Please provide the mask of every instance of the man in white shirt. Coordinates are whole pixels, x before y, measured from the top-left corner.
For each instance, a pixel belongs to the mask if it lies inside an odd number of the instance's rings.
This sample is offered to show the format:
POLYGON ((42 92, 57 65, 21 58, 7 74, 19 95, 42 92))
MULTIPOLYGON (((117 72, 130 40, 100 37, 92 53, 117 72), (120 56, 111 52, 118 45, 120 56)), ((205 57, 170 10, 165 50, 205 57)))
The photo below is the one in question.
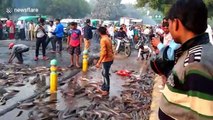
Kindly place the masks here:
MULTIPOLYGON (((55 26, 53 23, 53 21, 50 21, 48 27, 47 25, 48 37, 46 44, 46 48, 48 45, 50 41, 52 45, 53 48, 53 43, 54 35, 52 34, 55 30, 56 27, 55 26)), ((52 52, 56 52, 54 51, 52 50, 52 52)))
POLYGON ((171 40, 173 40, 173 39, 170 33, 168 28, 169 26, 168 20, 167 22, 164 22, 162 26, 163 26, 164 36, 163 34, 164 37, 163 42, 164 46, 168 46, 171 40))
POLYGON ((209 35, 210 42, 213 46, 213 41, 212 34, 213 32, 210 25, 208 25, 208 27, 206 31, 209 35))
POLYGON ((110 24, 108 28, 109 36, 110 34, 111 39, 114 39, 114 28, 112 24, 110 24))
POLYGON ((45 20, 42 18, 40 18, 40 19, 39 23, 40 22, 36 27, 35 29, 37 41, 36 39, 36 47, 35 56, 34 60, 37 61, 38 61, 39 52, 39 48, 42 44, 42 48, 43 60, 48 60, 48 58, 46 56, 46 41, 47 35, 46 33, 47 29, 46 31, 45 20))
POLYGON ((150 34, 150 30, 149 27, 146 27, 146 28, 143 33, 146 35, 149 35, 150 34))
POLYGON ((18 25, 20 30, 20 39, 23 40, 25 39, 25 25, 23 20, 20 21, 22 22, 18 25))

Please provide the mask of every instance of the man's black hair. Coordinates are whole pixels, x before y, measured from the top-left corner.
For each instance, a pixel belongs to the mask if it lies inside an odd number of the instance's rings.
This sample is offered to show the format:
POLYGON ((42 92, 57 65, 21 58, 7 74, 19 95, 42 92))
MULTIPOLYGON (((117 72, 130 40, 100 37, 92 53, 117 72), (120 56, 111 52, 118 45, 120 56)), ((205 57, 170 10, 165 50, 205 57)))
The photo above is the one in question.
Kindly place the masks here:
POLYGON ((168 16, 167 16, 162 19, 168 21, 169 20, 168 16))
POLYGON ((206 6, 203 0, 177 0, 176 2, 171 8, 168 14, 168 17, 170 20, 179 19, 187 30, 191 31, 196 34, 199 34, 204 33, 207 28, 207 23, 208 11, 206 6))
POLYGON ((90 23, 91 22, 90 19, 86 19, 86 23, 90 23))
POLYGON ((51 20, 51 21, 48 22, 54 24, 52 23, 55 23, 51 20))
POLYGON ((56 18, 58 19, 55 19, 55 20, 60 22, 60 19, 56 18))
POLYGON ((75 26, 75 22, 71 22, 70 24, 71 26, 75 26))
POLYGON ((105 35, 107 34, 107 29, 104 27, 100 27, 98 30, 100 34, 105 35))
POLYGON ((169 23, 167 22, 163 22, 162 27, 169 27, 169 23))
POLYGON ((40 18, 39 22, 42 23, 46 22, 45 21, 45 19, 44 18, 40 18))

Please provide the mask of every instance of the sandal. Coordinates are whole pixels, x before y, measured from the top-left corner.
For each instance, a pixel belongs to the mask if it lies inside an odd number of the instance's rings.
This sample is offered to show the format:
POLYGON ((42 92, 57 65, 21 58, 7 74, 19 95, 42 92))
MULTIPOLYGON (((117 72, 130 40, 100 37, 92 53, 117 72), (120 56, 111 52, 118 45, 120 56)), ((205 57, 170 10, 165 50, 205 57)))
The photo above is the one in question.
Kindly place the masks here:
POLYGON ((77 65, 76 64, 76 68, 80 69, 81 67, 77 65))
POLYGON ((68 68, 70 68, 74 67, 74 65, 69 65, 68 68))

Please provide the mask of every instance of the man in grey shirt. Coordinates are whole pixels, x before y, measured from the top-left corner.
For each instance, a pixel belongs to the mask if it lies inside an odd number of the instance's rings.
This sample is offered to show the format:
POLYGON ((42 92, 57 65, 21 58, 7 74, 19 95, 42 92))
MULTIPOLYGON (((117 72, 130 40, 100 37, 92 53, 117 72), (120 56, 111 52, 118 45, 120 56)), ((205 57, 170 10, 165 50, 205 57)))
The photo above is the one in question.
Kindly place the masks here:
POLYGON ((18 58, 18 62, 16 63, 21 64, 23 64, 23 60, 22 53, 27 52, 29 51, 29 47, 23 44, 19 44, 15 45, 14 43, 10 43, 9 45, 9 49, 11 49, 11 53, 10 57, 8 61, 8 63, 12 63, 12 62, 16 56, 17 60, 18 58))

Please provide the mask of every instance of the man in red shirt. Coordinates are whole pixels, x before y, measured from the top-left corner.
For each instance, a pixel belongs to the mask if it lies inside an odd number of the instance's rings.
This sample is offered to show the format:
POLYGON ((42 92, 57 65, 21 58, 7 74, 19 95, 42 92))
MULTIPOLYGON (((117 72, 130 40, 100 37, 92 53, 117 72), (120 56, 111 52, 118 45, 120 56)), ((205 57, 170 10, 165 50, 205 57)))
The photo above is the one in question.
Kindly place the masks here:
POLYGON ((70 30, 68 32, 68 42, 67 42, 69 53, 70 51, 71 59, 71 63, 69 67, 73 67, 74 65, 74 59, 73 55, 75 54, 76 66, 78 68, 80 68, 79 61, 79 56, 81 53, 81 47, 82 37, 81 32, 78 28, 77 30, 77 24, 76 22, 72 22, 70 25, 70 30))

